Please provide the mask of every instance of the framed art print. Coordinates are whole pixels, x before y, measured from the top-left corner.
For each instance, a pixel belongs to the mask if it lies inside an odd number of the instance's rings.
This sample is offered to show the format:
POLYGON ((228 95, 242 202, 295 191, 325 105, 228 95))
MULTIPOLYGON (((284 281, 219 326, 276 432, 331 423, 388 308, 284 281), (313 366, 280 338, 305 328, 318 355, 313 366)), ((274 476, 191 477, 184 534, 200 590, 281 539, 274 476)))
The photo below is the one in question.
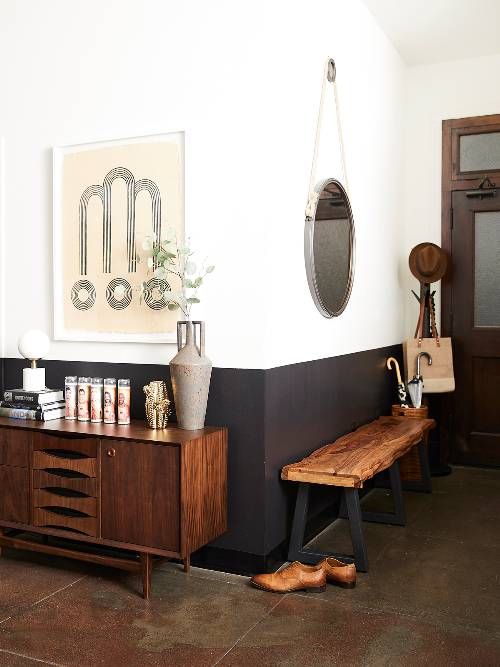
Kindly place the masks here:
POLYGON ((155 278, 141 250, 146 239, 158 241, 174 231, 180 241, 184 239, 184 133, 177 133, 54 148, 54 338, 60 340, 135 342, 175 342, 176 312, 169 311, 162 292, 171 288, 166 281, 155 278), (141 300, 139 286, 145 281, 146 289, 141 300))

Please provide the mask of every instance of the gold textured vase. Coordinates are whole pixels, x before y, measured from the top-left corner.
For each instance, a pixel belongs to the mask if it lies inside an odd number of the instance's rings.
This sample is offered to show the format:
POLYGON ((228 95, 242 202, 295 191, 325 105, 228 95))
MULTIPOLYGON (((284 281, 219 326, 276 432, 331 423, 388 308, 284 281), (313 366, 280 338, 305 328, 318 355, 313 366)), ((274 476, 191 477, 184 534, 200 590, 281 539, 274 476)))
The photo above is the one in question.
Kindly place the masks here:
POLYGON ((146 395, 146 401, 145 405, 146 419, 148 426, 153 429, 161 429, 166 428, 170 411, 170 402, 168 398, 167 389, 164 381, 159 380, 151 382, 143 387, 144 392, 146 395))

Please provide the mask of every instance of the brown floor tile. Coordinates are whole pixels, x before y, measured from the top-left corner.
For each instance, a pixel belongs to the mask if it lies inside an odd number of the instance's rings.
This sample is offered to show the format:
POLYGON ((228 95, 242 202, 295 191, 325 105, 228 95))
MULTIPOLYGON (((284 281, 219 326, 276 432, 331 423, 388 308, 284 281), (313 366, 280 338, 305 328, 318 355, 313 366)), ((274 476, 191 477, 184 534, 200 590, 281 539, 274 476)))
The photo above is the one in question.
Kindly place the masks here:
POLYGON ((418 517, 408 528, 411 532, 430 536, 443 537, 480 546, 500 546, 500 490, 491 489, 487 495, 463 498, 455 495, 437 495, 433 498, 433 502, 426 511, 422 512, 418 517))
POLYGON ((31 605, 78 580, 89 572, 89 569, 84 563, 19 551, 6 549, 0 559, 0 623, 6 618, 31 605))
POLYGON ((302 667, 309 664, 318 667, 371 665, 412 665, 497 666, 500 662, 500 640, 492 639, 477 632, 453 630, 445 630, 436 625, 385 612, 365 610, 350 610, 314 599, 289 595, 260 623, 249 632, 220 663, 223 667, 253 665, 279 667, 302 667))
MULTIPOLYGON (((248 577, 240 575, 212 570, 205 569, 198 567, 191 566, 189 575, 193 578, 197 578, 228 584, 239 585, 248 583, 248 577)), ((155 571, 163 571, 177 574, 184 577, 183 565, 173 562, 169 562, 167 561, 155 568, 155 571)))
POLYGON ((47 667, 47 665, 51 665, 51 667, 54 667, 55 663, 51 663, 43 662, 26 657, 5 652, 0 650, 0 667, 38 667, 47 667))
POLYGON ((231 584, 170 572, 156 571, 153 576, 153 598, 147 603, 137 593, 139 587, 137 578, 120 574, 110 575, 103 579, 89 577, 73 587, 0 625, 0 648, 70 666, 95 665, 127 665, 127 667, 201 665, 211 665, 221 656, 253 625, 280 601, 280 597, 250 588, 247 583, 236 586, 231 584))
POLYGON ((390 545, 381 558, 371 565, 369 573, 358 573, 358 586, 353 590, 345 590, 330 586, 317 597, 353 609, 378 609, 451 625, 468 626, 496 634, 500 639, 500 586, 497 571, 493 564, 499 562, 500 550, 484 551, 483 561, 474 567, 472 555, 460 557, 460 544, 448 540, 428 539, 417 536, 406 536, 402 540, 390 545))
POLYGON ((443 488, 450 489, 454 487, 458 487, 463 491, 468 491, 473 492, 483 487, 494 487, 500 490, 500 470, 491 468, 479 468, 460 466, 452 466, 452 473, 446 476, 433 478, 433 484, 439 489, 443 488))

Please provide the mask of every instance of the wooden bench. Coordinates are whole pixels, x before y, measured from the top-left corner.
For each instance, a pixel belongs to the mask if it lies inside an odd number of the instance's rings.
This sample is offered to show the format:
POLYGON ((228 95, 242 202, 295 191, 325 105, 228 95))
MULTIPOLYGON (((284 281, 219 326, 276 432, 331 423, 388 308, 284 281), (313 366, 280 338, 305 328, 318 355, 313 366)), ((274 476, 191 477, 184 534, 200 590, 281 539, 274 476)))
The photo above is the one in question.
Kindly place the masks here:
POLYGON ((433 419, 408 419, 404 417, 381 417, 374 421, 317 450, 303 460, 283 467, 281 475, 282 479, 299 483, 288 556, 289 561, 297 560, 313 564, 324 557, 333 555, 347 562, 354 562, 359 571, 368 571, 368 559, 362 528, 362 520, 405 526, 406 520, 398 459, 417 445, 422 476, 421 487, 412 486, 414 490, 431 492, 431 481, 426 448, 429 431, 437 425, 433 419), (341 487, 343 491, 339 516, 348 517, 354 556, 313 552, 304 548, 303 543, 308 511, 310 484, 316 484, 341 487), (395 512, 389 513, 363 512, 360 505, 359 491, 367 480, 388 468, 395 512))

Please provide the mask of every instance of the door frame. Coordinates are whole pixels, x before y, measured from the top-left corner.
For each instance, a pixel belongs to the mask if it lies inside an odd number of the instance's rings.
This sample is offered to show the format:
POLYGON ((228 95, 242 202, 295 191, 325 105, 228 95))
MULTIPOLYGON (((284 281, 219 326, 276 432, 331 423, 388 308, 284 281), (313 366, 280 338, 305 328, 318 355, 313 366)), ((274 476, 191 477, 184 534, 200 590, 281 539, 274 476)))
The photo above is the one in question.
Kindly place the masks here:
MULTIPOLYGON (((456 190, 464 190, 477 189, 486 175, 490 176, 495 183, 500 187, 500 169, 481 172, 458 172, 458 144, 460 136, 467 134, 488 133, 500 130, 500 114, 489 115, 448 120, 442 120, 442 194, 441 217, 441 246, 452 258, 452 230, 453 226, 452 209, 452 192, 456 190)), ((441 283, 441 327, 443 336, 451 336, 453 331, 452 312, 452 283, 453 271, 451 262, 448 270, 441 283)))
MULTIPOLYGON (((453 336, 452 290, 453 270, 452 244, 453 220, 452 195, 453 191, 478 189, 485 176, 489 176, 500 188, 500 169, 476 172, 460 172, 458 163, 459 155, 458 146, 461 135, 468 134, 476 134, 500 131, 500 114, 489 115, 442 120, 442 173, 441 216, 441 246, 447 253, 451 260, 448 265, 448 269, 441 282, 441 336, 453 336)), ((441 450, 442 463, 449 457, 453 431, 453 415, 454 403, 452 394, 443 394, 441 434, 442 445, 441 450)))

